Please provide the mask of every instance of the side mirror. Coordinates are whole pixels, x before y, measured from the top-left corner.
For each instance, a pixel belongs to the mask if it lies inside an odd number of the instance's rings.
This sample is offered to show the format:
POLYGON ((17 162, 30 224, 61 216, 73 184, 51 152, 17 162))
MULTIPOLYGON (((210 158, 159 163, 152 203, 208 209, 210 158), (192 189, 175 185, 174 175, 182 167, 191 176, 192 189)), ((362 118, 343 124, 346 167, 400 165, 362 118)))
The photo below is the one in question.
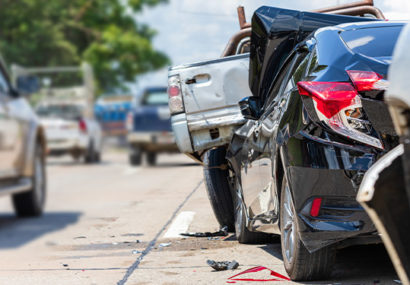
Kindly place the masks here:
POLYGON ((17 79, 16 85, 18 93, 24 95, 29 95, 38 91, 40 87, 40 86, 38 78, 39 77, 27 75, 29 76, 19 76, 17 79))
POLYGON ((259 97, 251 96, 250 97, 246 97, 242 99, 238 103, 242 114, 245 119, 258 120, 261 114, 261 101, 259 97))

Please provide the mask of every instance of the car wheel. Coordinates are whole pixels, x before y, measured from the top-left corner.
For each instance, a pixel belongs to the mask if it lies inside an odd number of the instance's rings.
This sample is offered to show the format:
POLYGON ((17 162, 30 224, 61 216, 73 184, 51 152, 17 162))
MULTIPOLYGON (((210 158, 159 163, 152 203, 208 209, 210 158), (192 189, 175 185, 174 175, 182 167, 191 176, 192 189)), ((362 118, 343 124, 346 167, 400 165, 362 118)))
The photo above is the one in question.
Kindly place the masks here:
POLYGON ((130 164, 133 166, 137 166, 141 165, 142 161, 142 151, 140 147, 131 147, 130 151, 129 160, 130 164))
POLYGON ((230 186, 230 180, 229 171, 227 167, 227 161, 225 158, 226 152, 225 148, 215 148, 217 149, 212 149, 206 152, 204 158, 204 175, 206 188, 209 200, 216 218, 221 227, 227 226, 229 231, 235 231, 234 220, 234 210, 232 196, 230 186))
POLYGON ((84 162, 88 164, 95 162, 95 156, 94 143, 91 141, 85 154, 84 158, 84 162))
POLYGON ((95 162, 99 163, 100 161, 101 163, 101 152, 95 152, 95 162))
POLYGON ((236 189, 234 197, 234 205, 235 227, 235 231, 237 239, 239 243, 248 244, 259 244, 270 243, 274 241, 273 235, 265 233, 259 232, 253 232, 247 229, 247 220, 245 207, 244 203, 242 199, 242 192, 241 187, 238 181, 238 178, 235 178, 236 181, 235 186, 236 189))
POLYGON ((335 258, 335 251, 333 247, 326 247, 311 253, 307 250, 300 239, 298 232, 298 228, 297 217, 292 197, 287 179, 284 176, 282 184, 280 207, 281 248, 285 268, 290 278, 296 281, 300 280, 301 281, 319 280, 327 278, 330 275, 335 258))
POLYGON ((157 158, 157 154, 154 152, 147 152, 147 157, 146 157, 148 165, 153 166, 157 165, 156 164, 157 158))
POLYGON ((17 216, 21 217, 38 216, 43 213, 46 197, 46 181, 45 162, 43 154, 43 149, 41 145, 38 145, 36 148, 34 160, 33 162, 34 166, 34 172, 32 178, 32 188, 30 191, 13 195, 12 198, 13 205, 17 216))

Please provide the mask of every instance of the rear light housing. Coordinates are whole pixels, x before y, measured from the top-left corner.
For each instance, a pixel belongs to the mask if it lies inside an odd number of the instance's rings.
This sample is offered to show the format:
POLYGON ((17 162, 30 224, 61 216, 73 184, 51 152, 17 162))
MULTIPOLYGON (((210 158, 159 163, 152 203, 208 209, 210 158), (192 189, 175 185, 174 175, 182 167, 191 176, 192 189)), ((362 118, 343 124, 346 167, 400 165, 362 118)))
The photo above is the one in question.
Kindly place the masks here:
POLYGON ((180 79, 178 75, 173 75, 175 76, 170 76, 168 79, 168 94, 169 102, 168 100, 170 112, 172 114, 176 114, 184 112, 184 108, 181 90, 180 79))
POLYGON ((312 217, 318 217, 321 207, 322 202, 322 198, 315 198, 312 203, 311 207, 310 214, 312 217))
POLYGON ((80 132, 85 133, 87 132, 87 125, 84 119, 80 119, 78 123, 78 125, 80 132))
POLYGON ((128 131, 132 131, 133 127, 133 118, 134 120, 133 112, 128 112, 126 118, 125 124, 126 128, 128 131))
POLYGON ((347 71, 353 83, 345 82, 327 82, 305 81, 298 82, 299 95, 312 97, 316 112, 320 120, 323 122, 335 132, 340 134, 346 137, 380 149, 385 149, 379 139, 371 135, 371 124, 367 119, 363 109, 360 97, 358 92, 376 90, 385 90, 378 87, 379 81, 383 80, 381 76, 373 72, 351 71, 347 71))

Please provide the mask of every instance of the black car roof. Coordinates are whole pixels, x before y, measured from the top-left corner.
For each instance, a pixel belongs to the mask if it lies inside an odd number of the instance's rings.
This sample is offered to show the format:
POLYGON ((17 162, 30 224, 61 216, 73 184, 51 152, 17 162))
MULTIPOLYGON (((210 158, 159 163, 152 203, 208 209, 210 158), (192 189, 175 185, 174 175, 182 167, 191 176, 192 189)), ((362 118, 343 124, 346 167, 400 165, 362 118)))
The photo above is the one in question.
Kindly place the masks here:
POLYGON ((338 25, 342 23, 380 21, 376 19, 372 19, 350 16, 316 13, 263 6, 255 11, 252 20, 252 27, 249 70, 249 86, 254 96, 259 96, 264 97, 267 93, 290 53, 298 44, 302 42, 313 32, 320 28, 338 25))

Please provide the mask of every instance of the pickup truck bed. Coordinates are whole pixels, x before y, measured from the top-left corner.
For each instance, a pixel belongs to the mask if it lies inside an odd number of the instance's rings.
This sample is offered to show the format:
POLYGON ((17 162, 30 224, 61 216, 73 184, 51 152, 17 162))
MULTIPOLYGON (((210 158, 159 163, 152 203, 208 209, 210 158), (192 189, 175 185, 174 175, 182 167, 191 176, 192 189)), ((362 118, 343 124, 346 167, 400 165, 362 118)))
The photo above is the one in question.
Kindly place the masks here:
POLYGON ((241 54, 210 61, 201 62, 188 65, 183 65, 170 68, 169 73, 169 77, 178 76, 185 110, 181 113, 172 115, 171 120, 177 144, 181 152, 189 154, 200 153, 213 147, 225 145, 230 142, 234 129, 245 122, 238 106, 238 101, 245 97, 252 95, 248 84, 249 54, 241 54))

